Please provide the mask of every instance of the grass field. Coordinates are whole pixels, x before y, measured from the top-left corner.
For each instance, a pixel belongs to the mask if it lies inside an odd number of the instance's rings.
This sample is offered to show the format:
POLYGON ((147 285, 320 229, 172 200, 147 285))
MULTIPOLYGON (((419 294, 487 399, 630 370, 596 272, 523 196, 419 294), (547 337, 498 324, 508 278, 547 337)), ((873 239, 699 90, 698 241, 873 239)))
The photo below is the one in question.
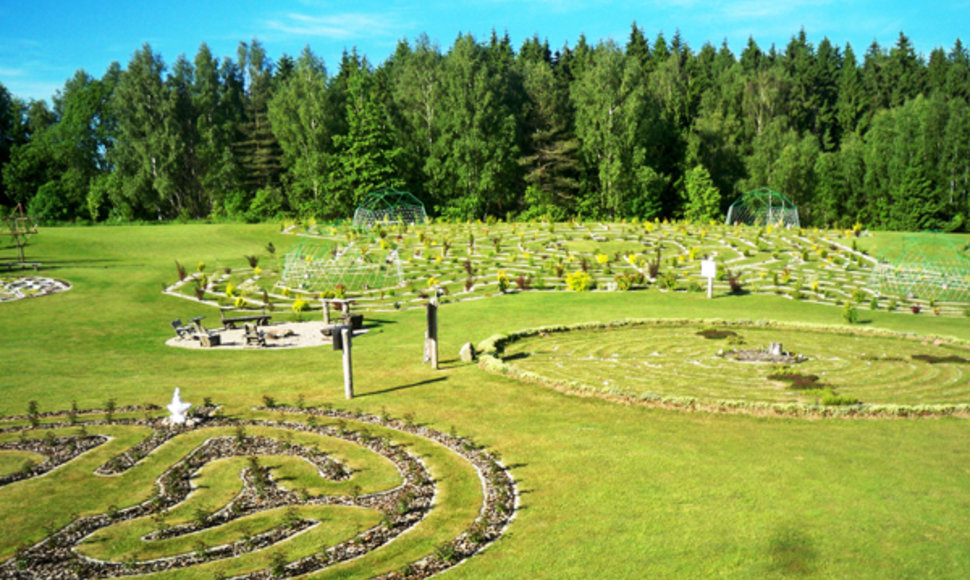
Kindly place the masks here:
MULTIPOLYGON (((229 418, 252 420, 267 394, 280 403, 405 417, 444 433, 454 432, 500 454, 516 480, 522 504, 506 533, 485 551, 444 574, 454 578, 727 577, 961 578, 970 575, 970 477, 969 422, 960 418, 863 420, 775 418, 669 411, 577 396, 491 374, 457 359, 461 344, 524 328, 632 318, 758 320, 845 327, 840 308, 766 292, 707 300, 702 292, 595 292, 537 291, 501 295, 494 289, 444 304, 440 310, 442 369, 434 372, 422 363, 424 311, 373 308, 367 319, 376 325, 354 342, 356 399, 344 401, 340 355, 328 349, 199 351, 166 347, 172 318, 218 320, 215 308, 161 292, 175 280, 175 259, 193 269, 203 261, 211 274, 221 267, 246 269, 245 255, 260 255, 267 270, 274 266, 264 247, 271 241, 281 254, 296 241, 271 225, 182 225, 45 229, 30 242, 27 258, 43 264, 37 273, 71 282, 70 292, 0 304, 1 416, 25 415, 32 400, 41 412, 93 409, 167 403, 175 386, 186 400, 198 404, 208 396, 229 418)), ((91 474, 106 459, 91 452, 41 477, 0 487, 0 513, 5 523, 3 557, 70 520, 71 514, 96 514, 137 502, 153 493, 148 466, 117 480, 91 474)), ((472 469, 439 446, 415 437, 415 452, 432 462, 441 495, 424 523, 367 557, 327 569, 325 577, 364 577, 403 567, 468 527, 480 506, 481 487, 472 469)), ((957 306, 944 316, 887 311, 863 310, 864 327, 970 341, 970 325, 957 306)), ((90 433, 105 431, 116 437, 104 445, 118 453, 146 436, 128 426, 91 424, 90 433)), ((348 524, 332 532, 343 538, 374 515, 323 516, 348 524)), ((30 455, 0 453, 0 475, 17 469, 30 455)), ((17 439, 27 420, 1 422, 7 439, 17 439)), ((246 564, 232 560, 204 565, 207 574, 246 564)), ((254 553, 259 566, 272 565, 273 549, 254 553)), ((879 234, 861 241, 873 249, 889 243, 879 234)), ((423 269, 413 285, 422 287, 435 271, 423 269)), ((296 318, 287 308, 278 308, 273 319, 296 318)), ((175 452, 153 464, 156 469, 178 458, 175 452)), ((0 263, 16 251, 0 249, 0 263)), ((43 429, 27 430, 31 437, 44 437, 43 429)), ((123 560, 131 552, 106 551, 123 560)), ((122 529, 117 543, 132 542, 122 529)), ((239 530, 216 531, 232 538, 239 530)))

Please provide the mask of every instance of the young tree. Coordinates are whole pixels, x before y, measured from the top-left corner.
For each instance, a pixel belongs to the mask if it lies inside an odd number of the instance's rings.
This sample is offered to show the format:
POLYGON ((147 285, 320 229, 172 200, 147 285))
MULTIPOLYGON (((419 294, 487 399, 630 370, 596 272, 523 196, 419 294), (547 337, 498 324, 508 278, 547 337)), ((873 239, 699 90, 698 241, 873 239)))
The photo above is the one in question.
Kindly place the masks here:
POLYGON ((720 206, 721 202, 721 193, 713 183, 707 170, 699 164, 685 174, 685 196, 687 200, 684 218, 693 223, 704 223, 710 220, 721 220, 720 206))

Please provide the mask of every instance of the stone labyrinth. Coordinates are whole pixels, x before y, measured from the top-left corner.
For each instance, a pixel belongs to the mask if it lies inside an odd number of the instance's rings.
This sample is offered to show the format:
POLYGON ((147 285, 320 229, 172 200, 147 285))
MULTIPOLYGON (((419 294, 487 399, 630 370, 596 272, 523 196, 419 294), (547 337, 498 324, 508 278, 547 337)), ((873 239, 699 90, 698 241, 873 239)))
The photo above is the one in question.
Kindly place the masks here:
POLYGON ((0 302, 43 296, 68 290, 72 286, 67 282, 46 277, 34 276, 23 276, 19 277, 0 277, 0 302))
POLYGON ((9 418, 0 424, 0 503, 22 507, 5 525, 9 534, 0 539, 0 576, 8 578, 102 578, 154 573, 169 576, 252 578, 289 577, 313 572, 417 579, 435 574, 475 554, 503 534, 518 504, 513 479, 496 455, 463 438, 415 425, 412 418, 396 419, 329 410, 288 408, 260 409, 253 420, 223 419, 216 407, 200 407, 198 424, 190 428, 169 428, 157 409, 126 408, 115 411, 50 413, 9 418), (10 536, 33 537, 29 545, 12 546, 5 543, 10 536), (75 508, 74 514, 57 513, 62 504, 75 508), (435 539, 434 552, 420 547, 435 539), (46 498, 40 507, 33 498, 46 498))
POLYGON ((954 341, 831 327, 710 323, 683 321, 630 321, 618 323, 585 325, 569 328, 528 330, 481 345, 481 349, 497 356, 482 363, 503 372, 544 383, 642 399, 719 404, 728 401, 736 404, 870 406, 951 406, 964 413, 970 402, 970 345, 954 341), (745 361, 739 354, 766 352, 771 343, 782 343, 789 357, 786 363, 745 361))

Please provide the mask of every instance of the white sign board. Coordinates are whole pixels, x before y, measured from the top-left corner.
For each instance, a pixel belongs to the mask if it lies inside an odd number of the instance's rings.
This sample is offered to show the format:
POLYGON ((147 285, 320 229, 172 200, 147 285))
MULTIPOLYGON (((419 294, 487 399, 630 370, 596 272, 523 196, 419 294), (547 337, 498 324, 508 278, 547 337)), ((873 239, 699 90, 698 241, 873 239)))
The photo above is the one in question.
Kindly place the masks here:
POLYGON ((716 262, 713 260, 701 260, 701 276, 705 278, 711 279, 716 278, 716 262))

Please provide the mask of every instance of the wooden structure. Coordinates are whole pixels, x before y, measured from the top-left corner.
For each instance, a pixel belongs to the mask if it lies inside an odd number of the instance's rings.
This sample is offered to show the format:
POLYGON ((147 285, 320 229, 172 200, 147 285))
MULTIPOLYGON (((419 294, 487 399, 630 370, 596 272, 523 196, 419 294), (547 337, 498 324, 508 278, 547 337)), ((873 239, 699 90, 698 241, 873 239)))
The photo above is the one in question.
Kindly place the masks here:
POLYGON ((4 219, 4 233, 11 236, 14 243, 19 250, 20 264, 26 263, 25 254, 25 249, 30 235, 38 233, 37 226, 32 217, 25 215, 23 210, 22 205, 18 204, 14 210, 8 217, 4 219))

